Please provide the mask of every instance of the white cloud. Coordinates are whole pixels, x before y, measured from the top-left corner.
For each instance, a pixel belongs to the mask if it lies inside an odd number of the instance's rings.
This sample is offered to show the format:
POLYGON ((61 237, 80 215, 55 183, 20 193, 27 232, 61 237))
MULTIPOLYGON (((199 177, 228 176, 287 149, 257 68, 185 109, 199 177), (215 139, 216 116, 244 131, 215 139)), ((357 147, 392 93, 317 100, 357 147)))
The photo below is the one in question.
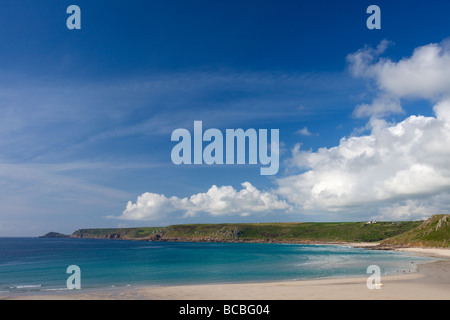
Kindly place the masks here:
POLYGON ((376 80, 376 92, 374 100, 369 104, 359 104, 354 111, 354 117, 371 117, 367 126, 371 133, 365 135, 344 137, 337 146, 330 148, 321 148, 316 151, 300 151, 300 144, 293 148, 290 165, 303 171, 301 173, 277 179, 278 188, 276 193, 303 212, 313 214, 331 212, 342 214, 350 212, 362 216, 366 212, 375 217, 387 219, 417 219, 450 209, 448 201, 443 201, 450 191, 450 169, 448 165, 450 158, 450 49, 446 42, 418 47, 411 55, 396 62, 379 57, 388 46, 388 42, 382 42, 376 49, 364 48, 348 56, 349 67, 354 76, 376 80), (399 123, 389 123, 380 118, 391 113, 400 113, 404 112, 400 101, 405 98, 416 98, 427 99, 434 104, 434 116, 428 117, 411 115, 399 123))
POLYGON ((355 110, 354 115, 358 117, 364 117, 373 116, 377 117, 384 116, 390 113, 399 113, 403 112, 400 102, 400 98, 422 98, 437 101, 448 98, 450 94, 450 47, 447 41, 437 44, 430 44, 416 48, 410 57, 406 57, 397 62, 384 58, 379 57, 387 47, 387 42, 383 41, 376 49, 368 48, 361 49, 346 58, 353 76, 373 79, 379 92, 371 104, 360 104, 355 110))
POLYGON ((183 213, 185 217, 192 217, 199 213, 206 213, 212 216, 228 216, 232 215, 245 216, 257 214, 262 215, 282 210, 286 211, 290 210, 291 206, 270 192, 264 192, 260 191, 248 182, 244 182, 240 191, 235 190, 232 186, 226 186, 218 187, 214 185, 205 193, 194 194, 188 198, 184 198, 172 197, 168 198, 164 195, 152 193, 145 193, 138 197, 136 203, 129 201, 123 213, 119 218, 129 220, 158 220, 163 219, 165 215, 174 212, 183 213))
POLYGON ((374 99, 371 104, 364 103, 357 106, 352 114, 357 118, 364 118, 374 116, 378 118, 393 113, 399 114, 400 113, 405 113, 400 103, 400 99, 392 96, 387 95, 383 95, 374 99))
POLYGON ((371 47, 367 46, 361 49, 354 53, 347 56, 347 59, 351 73, 356 77, 365 76, 371 76, 372 72, 371 72, 370 68, 375 60, 382 54, 386 51, 386 50, 392 43, 384 39, 375 49, 371 47))
MULTIPOLYGON (((135 203, 129 202, 120 219, 157 220, 168 213, 181 212, 189 218, 203 211, 211 216, 266 214, 275 211, 290 211, 302 214, 336 215, 340 218, 351 215, 355 218, 370 216, 387 220, 419 219, 450 209, 449 195, 450 185, 450 64, 450 50, 446 43, 432 44, 417 48, 411 55, 396 62, 380 57, 390 43, 384 40, 376 49, 365 48, 348 56, 349 66, 354 76, 375 80, 376 87, 375 97, 371 103, 358 105, 353 112, 355 117, 370 117, 367 127, 370 133, 342 138, 337 146, 329 148, 321 148, 316 151, 302 151, 299 144, 293 148, 291 158, 286 162, 302 172, 276 179, 277 188, 270 192, 261 192, 246 181, 243 185, 243 189, 239 191, 230 186, 212 186, 207 192, 195 194, 188 198, 167 197, 157 194, 146 193, 139 197, 135 203), (405 98, 425 98, 434 104, 434 116, 409 116, 399 123, 389 123, 381 118, 388 114, 404 112, 400 101, 405 98)), ((312 135, 308 128, 304 127, 296 133, 306 135, 312 135)))
POLYGON ((391 206, 387 207, 383 207, 378 210, 378 215, 373 217, 377 220, 420 220, 425 219, 431 215, 441 213, 440 209, 433 206, 430 203, 416 200, 408 200, 403 203, 397 203, 391 206))
POLYGON ((372 130, 369 135, 341 139, 338 146, 331 148, 322 148, 317 151, 301 151, 299 147, 294 148, 291 164, 307 171, 300 174, 278 179, 278 194, 307 211, 327 210, 340 211, 356 206, 370 205, 438 194, 450 189, 450 169, 448 165, 450 157, 450 101, 445 100, 434 107, 436 117, 411 116, 396 124, 390 124, 382 120, 371 120, 372 130))
POLYGON ((164 196, 159 194, 151 193, 146 192, 137 198, 136 203, 128 202, 126 208, 121 217, 121 218, 131 220, 156 220, 166 213, 177 208, 180 201, 183 201, 175 197, 170 199, 164 196))
POLYGON ((304 128, 297 131, 296 133, 304 136, 309 136, 313 135, 306 126, 304 128))
POLYGON ((414 52, 411 57, 402 59, 398 62, 394 62, 389 60, 383 60, 371 67, 373 73, 376 78, 380 88, 397 96, 407 96, 420 97, 432 99, 444 94, 450 94, 450 52, 449 48, 440 44, 430 44, 417 48, 414 52))

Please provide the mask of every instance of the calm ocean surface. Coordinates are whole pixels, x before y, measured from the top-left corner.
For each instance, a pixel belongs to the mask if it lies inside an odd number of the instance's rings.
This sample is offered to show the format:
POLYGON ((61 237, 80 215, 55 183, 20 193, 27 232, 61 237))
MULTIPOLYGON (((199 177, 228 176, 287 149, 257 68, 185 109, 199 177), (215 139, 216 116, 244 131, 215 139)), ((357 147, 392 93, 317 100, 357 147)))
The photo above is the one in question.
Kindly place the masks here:
POLYGON ((160 242, 72 239, 6 238, 0 238, 0 294, 30 291, 66 290, 66 281, 69 276, 66 272, 68 265, 78 265, 81 270, 81 289, 152 285, 222 283, 277 281, 353 275, 369 276, 366 272, 368 265, 379 265, 383 275, 406 271, 413 272, 417 263, 429 259, 398 252, 369 250, 341 246, 325 245, 264 244, 244 243, 206 243, 160 242))

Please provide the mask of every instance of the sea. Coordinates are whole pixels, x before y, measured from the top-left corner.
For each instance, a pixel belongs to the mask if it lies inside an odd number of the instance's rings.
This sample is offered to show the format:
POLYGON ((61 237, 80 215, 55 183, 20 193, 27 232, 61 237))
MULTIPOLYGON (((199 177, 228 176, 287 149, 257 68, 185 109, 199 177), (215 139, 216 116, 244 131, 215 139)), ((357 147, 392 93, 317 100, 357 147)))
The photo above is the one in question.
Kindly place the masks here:
POLYGON ((67 267, 77 265, 79 278, 70 282, 79 281, 81 289, 100 289, 148 286, 264 282, 354 276, 369 277, 368 266, 375 265, 379 267, 382 275, 415 272, 418 264, 432 259, 403 252, 372 250, 339 245, 314 245, 259 243, 224 243, 160 242, 117 240, 78 239, 10 238, 0 238, 0 295, 35 292, 51 292, 68 289, 68 278, 76 274, 67 267))

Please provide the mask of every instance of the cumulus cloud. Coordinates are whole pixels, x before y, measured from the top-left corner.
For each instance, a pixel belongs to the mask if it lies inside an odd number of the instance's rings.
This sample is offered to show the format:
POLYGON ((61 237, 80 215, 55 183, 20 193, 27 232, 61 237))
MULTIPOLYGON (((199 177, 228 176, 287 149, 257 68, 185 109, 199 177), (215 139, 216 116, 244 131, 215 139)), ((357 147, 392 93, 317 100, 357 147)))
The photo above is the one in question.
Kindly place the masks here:
MULTIPOLYGON (((342 138, 337 146, 306 151, 301 149, 298 143, 293 149, 288 164, 300 172, 275 179, 276 187, 273 191, 260 191, 247 181, 239 191, 230 186, 213 186, 206 192, 193 195, 188 198, 166 197, 160 194, 146 193, 140 196, 135 203, 129 202, 120 218, 134 220, 156 220, 167 214, 177 212, 189 218, 203 212, 211 216, 231 216, 262 215, 267 213, 288 211, 304 214, 335 214, 341 217, 350 212, 355 218, 369 216, 385 220, 420 219, 449 209, 450 175, 450 48, 446 42, 418 47, 411 55, 396 62, 381 57, 390 43, 384 40, 376 49, 364 48, 348 56, 349 67, 353 75, 375 81, 376 87, 375 97, 371 103, 355 106, 354 117, 368 117, 368 134, 350 136, 342 138), (432 101, 434 115, 429 117, 412 115, 397 123, 390 123, 382 118, 391 113, 404 113, 401 103, 403 98, 420 98, 432 101)), ((297 133, 307 136, 312 133, 305 127, 297 133)))
POLYGON ((441 209, 437 208, 432 204, 428 201, 408 200, 403 203, 395 203, 393 206, 383 207, 378 210, 378 214, 374 218, 381 221, 386 220, 420 220, 425 219, 431 215, 434 214, 442 213, 441 209))
POLYGON ((293 150, 291 164, 306 172, 278 179, 278 194, 294 204, 308 211, 326 210, 341 211, 352 207, 379 204, 438 194, 450 190, 450 168, 448 164, 450 157, 450 100, 446 100, 434 106, 435 117, 411 116, 394 125, 382 120, 371 120, 372 131, 369 135, 358 136, 343 138, 337 147, 319 149, 317 152, 309 151, 302 151, 298 145, 293 150))
POLYGON ((370 211, 372 216, 387 219, 417 219, 450 209, 449 202, 443 201, 450 193, 450 169, 448 165, 450 158, 450 48, 447 42, 426 45, 415 49, 410 57, 406 57, 397 62, 380 57, 389 45, 385 40, 375 49, 366 47, 348 56, 350 70, 354 76, 374 80, 376 84, 376 92, 374 100, 370 103, 357 105, 353 115, 360 118, 370 117, 367 127, 369 134, 342 138, 337 146, 310 151, 300 150, 300 143, 294 147, 289 162, 291 166, 299 169, 301 173, 280 178, 276 182, 278 186, 276 193, 304 213, 351 212, 362 215, 361 211, 370 211), (434 116, 429 117, 412 115, 397 123, 389 123, 381 118, 389 114, 404 112, 400 101, 405 98, 418 98, 425 99, 433 103, 434 116))
POLYGON ((264 192, 257 189, 250 182, 243 182, 242 189, 238 191, 231 186, 226 186, 218 187, 214 185, 205 193, 194 194, 188 198, 184 198, 172 197, 168 198, 164 195, 152 193, 145 193, 138 197, 135 203, 129 201, 123 213, 119 218, 130 220, 160 220, 166 215, 173 212, 180 212, 186 217, 192 217, 199 213, 204 213, 214 216, 228 216, 232 215, 245 216, 256 214, 261 215, 278 211, 289 211, 292 207, 285 201, 279 199, 276 195, 269 192, 264 192))
POLYGON ((364 118, 373 116, 377 118, 385 116, 393 113, 397 114, 404 113, 404 111, 400 103, 400 99, 396 97, 389 95, 384 94, 376 98, 370 104, 366 103, 360 104, 354 109, 353 114, 356 118, 364 118))
POLYGON ((367 117, 372 116, 381 117, 391 113, 398 113, 403 112, 400 102, 400 98, 422 98, 437 101, 448 98, 450 94, 450 47, 447 40, 437 44, 433 43, 416 48, 410 57, 406 57, 396 62, 381 56, 389 45, 388 41, 384 41, 375 49, 366 47, 347 56, 350 70, 355 77, 360 77, 374 80, 378 91, 376 98, 370 104, 361 104, 355 109, 354 116, 359 117, 367 117))
POLYGON ((408 96, 428 98, 435 98, 444 95, 450 94, 450 52, 449 47, 441 44, 430 44, 417 48, 414 52, 411 57, 405 58, 398 62, 394 62, 389 60, 382 60, 371 67, 373 74, 376 78, 380 88, 397 96, 408 96))

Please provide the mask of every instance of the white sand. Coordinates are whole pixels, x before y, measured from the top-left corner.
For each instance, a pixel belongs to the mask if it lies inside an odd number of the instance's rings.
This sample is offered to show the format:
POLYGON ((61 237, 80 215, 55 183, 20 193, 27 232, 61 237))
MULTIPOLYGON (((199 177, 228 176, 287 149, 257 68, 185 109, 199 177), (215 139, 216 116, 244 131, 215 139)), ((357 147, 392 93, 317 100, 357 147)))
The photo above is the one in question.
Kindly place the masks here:
POLYGON ((400 248, 402 249, 397 249, 397 251, 411 252, 418 253, 422 255, 434 257, 450 257, 450 249, 434 248, 400 248))

